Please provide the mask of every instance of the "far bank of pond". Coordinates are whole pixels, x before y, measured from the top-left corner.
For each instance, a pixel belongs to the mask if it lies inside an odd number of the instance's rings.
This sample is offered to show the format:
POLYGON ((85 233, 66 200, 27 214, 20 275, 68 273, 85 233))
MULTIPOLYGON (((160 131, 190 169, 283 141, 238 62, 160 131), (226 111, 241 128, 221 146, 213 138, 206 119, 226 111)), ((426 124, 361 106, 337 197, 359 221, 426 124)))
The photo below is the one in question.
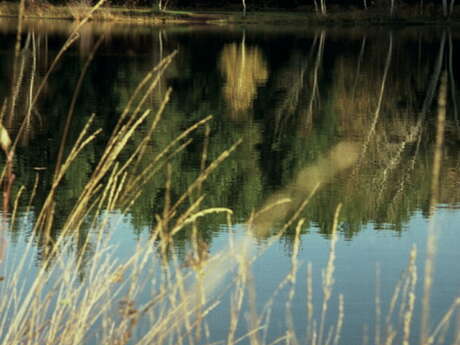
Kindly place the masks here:
MULTIPOLYGON (((314 6, 305 6, 295 10, 263 9, 250 9, 245 13, 235 8, 211 9, 206 8, 200 9, 169 9, 161 11, 148 7, 136 7, 132 8, 103 5, 95 11, 89 6, 82 3, 76 3, 63 6, 58 6, 45 3, 35 2, 34 5, 26 6, 24 16, 29 19, 66 20, 80 21, 87 16, 93 21, 119 22, 145 25, 150 24, 210 24, 221 25, 230 24, 243 25, 263 24, 286 25, 345 25, 349 26, 370 25, 459 25, 460 17, 458 11, 454 11, 448 18, 444 17, 440 11, 427 11, 422 14, 417 6, 396 8, 393 13, 384 8, 369 8, 365 10, 357 8, 333 7, 328 11, 326 16, 316 12, 314 6)), ((19 17, 19 4, 15 3, 3 2, 0 6, 0 18, 19 17)))

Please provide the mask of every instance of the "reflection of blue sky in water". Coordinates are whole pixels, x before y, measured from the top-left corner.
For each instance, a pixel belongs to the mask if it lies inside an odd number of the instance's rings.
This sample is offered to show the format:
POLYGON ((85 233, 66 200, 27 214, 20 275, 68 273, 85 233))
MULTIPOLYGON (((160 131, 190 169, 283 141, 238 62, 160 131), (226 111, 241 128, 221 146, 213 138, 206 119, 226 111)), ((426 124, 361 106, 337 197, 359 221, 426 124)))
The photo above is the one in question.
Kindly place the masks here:
MULTIPOLYGON (((338 294, 342 293, 345 298, 345 322, 342 334, 345 344, 361 343, 364 325, 368 326, 369 338, 373 339, 375 313, 376 269, 378 265, 382 306, 382 317, 384 321, 393 289, 406 268, 412 246, 417 245, 418 282, 415 324, 420 314, 421 285, 428 220, 419 213, 413 216, 402 232, 398 233, 390 230, 375 231, 370 223, 351 240, 345 240, 340 231, 336 248, 335 275, 335 284, 328 314, 329 322, 334 324, 337 318, 338 294)), ((438 208, 437 228, 440 229, 435 264, 435 276, 432 297, 432 321, 438 321, 460 292, 460 272, 458 244, 458 233, 460 221, 459 211, 451 208, 438 208)), ((282 238, 268 247, 269 240, 258 240, 246 234, 245 226, 241 224, 234 227, 234 243, 246 243, 250 251, 258 256, 252 267, 257 295, 257 303, 261 307, 268 301, 280 283, 289 272, 291 261, 290 255, 291 249, 282 238)), ((309 229, 307 234, 301 235, 301 243, 299 255, 299 270, 297 275, 296 294, 292 307, 297 333, 301 340, 306 330, 306 290, 307 263, 311 262, 313 266, 313 285, 315 316, 319 317, 321 298, 321 271, 327 264, 330 242, 313 227, 309 229)), ((103 234, 112 248, 110 255, 114 254, 114 262, 123 263, 134 254, 136 246, 145 246, 148 242, 145 232, 138 236, 134 235, 128 217, 123 217, 119 214, 112 214, 103 234)), ((36 274, 36 246, 28 248, 25 239, 24 231, 15 241, 9 238, 5 261, 0 269, 2 275, 6 277, 15 273, 15 268, 19 260, 25 260, 25 276, 19 281, 25 290, 30 286, 30 278, 36 274)), ((272 340, 285 332, 285 307, 288 290, 286 286, 279 294, 273 305, 272 316, 268 338, 272 340)), ((209 319, 212 340, 222 340, 229 323, 228 299, 224 299, 220 305, 214 310, 209 319)), ((228 247, 230 234, 226 231, 216 232, 209 250, 213 254, 225 252, 228 247)), ((225 284, 215 287, 212 293, 219 296, 225 290, 225 284)), ((147 273, 155 272, 160 273, 159 267, 151 267, 147 273)), ((141 293, 138 298, 148 300, 149 294, 141 293)), ((230 270, 233 266, 229 261, 223 270, 230 270)), ((144 275, 142 279, 150 280, 150 276, 144 275)), ((244 316, 240 324, 246 326, 244 316)), ((242 247, 237 247, 236 251, 241 251, 242 247)), ((413 337, 419 333, 412 331, 413 337)), ((224 280, 228 282, 228 276, 224 280)))
MULTIPOLYGON (((342 293, 345 298, 345 321, 342 333, 344 344, 362 344, 363 328, 367 325, 370 339, 373 339, 375 314, 376 266, 380 272, 380 286, 382 306, 382 321, 386 318, 390 298, 396 285, 407 265, 411 248, 415 244, 417 248, 418 284, 415 324, 421 312, 419 303, 422 295, 421 287, 425 255, 428 220, 420 214, 415 214, 400 234, 389 230, 375 231, 371 223, 350 242, 339 235, 336 251, 334 292, 329 308, 329 321, 335 324, 337 316, 338 294, 342 293)), ((437 323, 460 292, 460 271, 458 246, 459 242, 458 236, 460 216, 457 210, 447 209, 439 209, 437 218, 440 231, 435 262, 435 277, 432 292, 432 320, 437 323)), ((317 318, 319 314, 321 297, 321 271, 327 263, 330 241, 326 239, 314 229, 310 229, 311 233, 302 235, 299 257, 300 268, 297 277, 296 297, 293 306, 293 313, 296 324, 298 336, 304 336, 306 328, 306 285, 307 263, 311 262, 313 266, 314 301, 317 318)), ((290 248, 286 249, 281 239, 268 249, 255 263, 252 270, 255 278, 258 302, 263 303, 268 300, 278 285, 289 272, 290 264, 290 248)), ((287 293, 286 287, 280 297, 274 305, 272 321, 269 333, 273 332, 273 339, 285 332, 285 305, 287 293)), ((223 247, 227 239, 222 232, 214 242, 215 246, 223 247)), ((418 332, 415 327, 411 335, 417 336, 418 332)), ((210 329, 223 329, 219 325, 215 325, 210 329)))
MULTIPOLYGON (((380 273, 380 286, 382 306, 382 319, 385 319, 390 299, 396 285, 407 265, 411 248, 415 243, 418 253, 418 284, 417 297, 419 302, 422 295, 421 286, 428 222, 421 214, 415 214, 401 234, 386 230, 375 232, 371 223, 351 241, 340 238, 336 248, 336 264, 334 293, 329 308, 328 320, 334 323, 337 317, 338 293, 345 295, 345 322, 342 334, 346 344, 361 343, 363 335, 363 327, 367 325, 370 339, 373 339, 375 312, 375 299, 377 267, 380 273)), ((460 291, 460 273, 458 243, 458 235, 460 216, 456 210, 439 209, 438 218, 440 232, 435 263, 435 276, 432 297, 432 320, 438 322, 460 291)), ((299 337, 304 335, 306 322, 306 285, 307 263, 311 262, 313 266, 314 302, 317 315, 320 307, 321 289, 321 278, 320 271, 326 266, 330 242, 312 228, 310 233, 302 236, 301 250, 298 257, 300 263, 296 291, 297 296, 293 305, 293 312, 299 337)), ((253 266, 253 273, 255 277, 258 302, 263 302, 268 300, 273 292, 289 271, 290 263, 290 249, 286 249, 281 240, 267 250, 253 266)), ((272 337, 280 336, 285 329, 285 299, 287 295, 286 288, 274 306, 270 332, 277 332, 272 337)), ((220 248, 226 241, 226 236, 221 234, 215 242, 220 248)), ((420 313, 419 304, 415 313, 415 323, 420 313)), ((413 336, 419 334, 413 331, 413 336)))

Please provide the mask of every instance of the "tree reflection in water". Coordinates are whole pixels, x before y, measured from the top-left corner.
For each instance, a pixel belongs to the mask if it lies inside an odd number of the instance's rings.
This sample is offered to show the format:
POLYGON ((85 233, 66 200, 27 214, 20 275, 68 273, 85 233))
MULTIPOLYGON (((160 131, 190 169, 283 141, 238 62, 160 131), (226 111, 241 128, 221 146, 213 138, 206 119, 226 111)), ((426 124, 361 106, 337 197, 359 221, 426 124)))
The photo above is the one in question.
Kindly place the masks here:
POLYGON ((261 50, 257 47, 247 46, 246 42, 245 33, 244 33, 240 44, 233 43, 224 46, 219 60, 219 68, 225 80, 223 88, 223 94, 226 101, 230 108, 230 115, 233 120, 243 120, 246 112, 252 107, 252 104, 257 95, 257 88, 264 85, 268 78, 268 67, 261 50))

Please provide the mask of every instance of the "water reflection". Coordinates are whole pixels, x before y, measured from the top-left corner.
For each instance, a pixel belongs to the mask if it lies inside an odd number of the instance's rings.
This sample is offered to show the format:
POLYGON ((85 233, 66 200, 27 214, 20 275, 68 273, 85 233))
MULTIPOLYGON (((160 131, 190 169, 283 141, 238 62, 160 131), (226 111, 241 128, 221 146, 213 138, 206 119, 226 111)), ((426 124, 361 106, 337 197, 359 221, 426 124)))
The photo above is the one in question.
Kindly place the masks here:
POLYGON ((300 170, 294 178, 292 182, 287 184, 283 189, 270 196, 260 210, 253 215, 249 223, 254 227, 253 231, 256 237, 266 237, 270 236, 272 231, 281 223, 286 229, 297 220, 296 217, 286 220, 286 218, 302 212, 316 192, 331 180, 336 175, 352 167, 357 161, 359 154, 359 147, 356 143, 348 142, 340 142, 335 146, 323 157, 319 159, 310 166, 305 167, 300 170))
POLYGON ((244 32, 240 45, 234 43, 224 46, 219 61, 219 68, 224 77, 225 81, 223 88, 223 94, 225 99, 231 108, 230 115, 233 120, 241 120, 242 113, 246 112, 251 108, 257 92, 257 88, 265 84, 268 78, 268 68, 260 49, 256 47, 246 47, 245 33, 244 32))
MULTIPOLYGON (((207 165, 242 137, 244 143, 203 184, 201 191, 207 195, 199 206, 204 209, 218 206, 232 208, 237 221, 246 221, 256 212, 281 199, 292 199, 289 208, 279 206, 262 228, 271 228, 275 224, 289 219, 319 180, 323 183, 300 216, 306 217, 305 230, 314 225, 327 237, 330 230, 334 210, 338 202, 344 202, 341 217, 342 230, 349 240, 368 223, 400 230, 416 211, 428 212, 434 131, 432 124, 440 72, 447 69, 450 95, 447 118, 445 155, 443 159, 440 203, 454 205, 460 201, 458 189, 458 146, 459 134, 456 83, 458 72, 454 68, 456 37, 450 32, 379 31, 349 32, 313 30, 285 32, 249 30, 162 28, 139 29, 111 26, 108 31, 96 26, 86 28, 83 36, 61 61, 47 83, 36 107, 30 111, 30 94, 64 41, 68 27, 45 30, 40 26, 29 24, 20 55, 13 53, 14 32, 6 30, 3 35, 9 49, 0 53, 7 63, 0 68, 2 79, 19 80, 12 71, 23 78, 18 93, 20 101, 8 107, 4 120, 13 136, 28 115, 29 121, 14 162, 14 171, 18 172, 14 193, 24 184, 30 192, 38 176, 34 205, 39 211, 45 203, 44 196, 50 187, 64 123, 63 116, 68 111, 73 89, 95 43, 105 34, 100 47, 84 78, 72 121, 66 152, 93 113, 97 114, 94 127, 103 128, 103 133, 81 153, 65 178, 65 186, 56 193, 56 219, 50 231, 51 238, 56 236, 93 169, 120 113, 128 101, 135 87, 151 67, 176 48, 180 52, 142 107, 155 112, 169 87, 173 88, 172 98, 146 150, 153 156, 159 153, 183 130, 210 114, 214 115, 213 121, 194 132, 192 140, 170 162, 171 170, 161 169, 154 179, 148 181, 129 212, 134 233, 156 228, 156 215, 163 215, 166 195, 173 204, 207 165), (339 157, 348 163, 345 167, 328 157, 344 143, 352 143, 351 150, 340 151, 339 157), (317 162, 321 162, 321 169, 311 172, 317 162), (33 167, 48 168, 37 172, 33 167)), ((198 220, 203 247, 210 245, 224 221, 220 214, 198 220)), ((152 121, 129 142, 127 152, 133 151, 152 121)), ((191 237, 186 231, 178 233, 175 244, 184 245, 191 237)), ((11 99, 11 89, 3 86, 0 98, 11 99)), ((83 223, 81 233, 83 239, 91 226, 83 223)), ((198 196, 191 195, 184 208, 197 201, 198 196)), ((140 168, 148 166, 150 160, 136 162, 140 168)), ((124 209, 121 201, 115 208, 124 209)))
MULTIPOLYGON (((88 27, 55 68, 35 104, 33 98, 42 79, 66 38, 69 28, 42 31, 31 25, 25 32, 20 51, 14 51, 15 31, 3 31, 6 50, 0 50, 0 79, 0 100, 7 100, 3 119, 7 132, 20 143, 11 159, 4 161, 3 199, 4 207, 0 221, 0 260, 7 247, 2 237, 10 239, 7 254, 22 250, 23 242, 32 243, 39 265, 57 253, 52 251, 64 225, 76 220, 65 234, 71 252, 77 262, 79 280, 86 282, 92 257, 99 255, 94 238, 109 238, 113 231, 123 261, 137 244, 154 255, 154 273, 146 279, 162 274, 157 265, 178 265, 182 271, 196 270, 205 283, 201 291, 211 294, 219 290, 222 279, 215 278, 236 268, 236 261, 225 249, 219 259, 212 254, 232 242, 242 262, 249 260, 276 239, 263 259, 253 264, 260 298, 266 301, 282 282, 306 292, 306 283, 286 275, 295 256, 325 268, 333 230, 338 226, 336 285, 345 292, 347 309, 352 316, 344 329, 344 344, 360 342, 356 333, 371 317, 375 289, 372 285, 376 262, 383 262, 382 293, 390 292, 404 267, 413 241, 422 249, 430 210, 437 97, 441 76, 446 70, 448 97, 445 140, 441 168, 438 202, 451 210, 440 211, 449 221, 440 243, 441 278, 451 288, 446 296, 443 289, 434 289, 440 312, 457 293, 458 269, 454 227, 460 200, 460 158, 455 59, 458 37, 448 31, 327 30, 321 29, 284 31, 178 27, 133 29, 88 27), (100 168, 101 156, 115 129, 132 120, 117 121, 131 98, 134 110, 145 117, 111 167, 110 174, 98 173, 90 189, 87 182, 100 168), (66 158, 91 118, 90 132, 102 129, 81 151, 56 190, 52 190, 59 161, 66 158), (152 67, 177 48, 179 52, 163 75, 152 67), (149 72, 155 86, 146 83, 132 99, 134 90, 149 72), (85 206, 72 220, 72 211, 79 199, 85 206), (343 204, 337 224, 332 224, 338 204, 343 204), (158 112, 168 94, 172 96, 163 113, 158 112), (84 74, 86 63, 95 50, 95 57, 84 74), (82 191, 89 189, 89 197, 81 201, 82 191), (48 209, 46 221, 39 217, 48 209), (281 240, 274 236, 284 229, 281 240), (69 129, 63 146, 62 136, 69 129), (18 247, 13 241, 22 238, 18 247)), ((301 335, 305 328, 305 295, 287 297, 299 322, 293 324, 301 335)), ((271 321, 269 338, 275 339, 286 333, 271 321)), ((212 331, 223 326, 221 314, 210 319, 212 331)), ((299 266, 299 275, 320 281, 320 277, 299 266)), ((286 306, 273 303, 273 314, 284 315, 286 306)), ((116 284, 123 279, 117 270, 112 278, 116 284)), ((320 297, 311 301, 319 311, 320 297)), ((126 131, 115 142, 124 141, 126 131)), ((144 303, 152 296, 140 296, 144 303)), ((221 340, 225 330, 214 339, 221 340)))

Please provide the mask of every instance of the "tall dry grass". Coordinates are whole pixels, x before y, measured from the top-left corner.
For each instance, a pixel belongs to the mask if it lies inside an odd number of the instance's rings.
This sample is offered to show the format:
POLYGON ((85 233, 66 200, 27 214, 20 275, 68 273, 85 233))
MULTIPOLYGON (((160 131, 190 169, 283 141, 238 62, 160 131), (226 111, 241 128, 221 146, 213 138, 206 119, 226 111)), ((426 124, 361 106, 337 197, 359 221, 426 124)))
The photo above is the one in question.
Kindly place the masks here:
MULTIPOLYGON (((261 312, 256 308, 257 291, 252 284, 251 265, 258 257, 251 237, 236 238, 230 237, 228 247, 213 256, 206 255, 207 250, 198 240, 197 220, 214 213, 226 214, 228 230, 233 228, 232 211, 225 208, 202 209, 203 194, 191 199, 192 195, 200 191, 208 176, 237 149, 241 142, 237 142, 206 166, 207 147, 204 148, 201 173, 185 192, 174 201, 166 194, 163 210, 150 236, 139 242, 132 255, 125 262, 119 262, 106 227, 116 227, 110 211, 117 210, 127 211, 147 183, 162 169, 170 170, 169 158, 181 153, 190 142, 190 134, 203 127, 209 134, 210 117, 206 117, 181 133, 150 160, 150 165, 140 167, 139 163, 148 152, 146 148, 160 121, 169 96, 170 90, 155 114, 144 108, 147 98, 158 86, 164 72, 177 52, 173 52, 152 69, 139 84, 125 108, 98 162, 56 240, 46 237, 51 241, 46 259, 34 272, 30 270, 30 258, 34 250, 32 240, 18 261, 7 257, 3 267, 0 289, 0 344, 207 344, 211 342, 207 322, 210 312, 223 302, 225 292, 230 293, 229 322, 227 332, 220 337, 223 343, 273 344, 277 343, 322 345, 343 343, 341 333, 348 316, 346 312, 346 297, 338 293, 334 279, 335 265, 338 258, 336 251, 341 205, 337 206, 333 221, 328 259, 322 273, 321 293, 317 296, 313 289, 311 263, 308 270, 306 299, 307 335, 305 339, 295 332, 295 321, 292 310, 298 277, 300 234, 305 221, 300 215, 316 192, 336 174, 352 166, 359 158, 357 146, 352 143, 341 143, 314 164, 300 171, 290 186, 271 197, 247 222, 249 234, 257 238, 268 237, 273 244, 290 226, 296 229, 291 261, 291 268, 261 312), (280 291, 287 287, 289 292, 285 305, 286 332, 272 343, 267 337, 270 320, 274 318, 272 306, 280 291), (174 245, 175 234, 191 228, 193 232, 193 252, 185 268, 174 253, 167 250, 174 245), (83 221, 92 221, 92 235, 82 246, 93 245, 93 255, 89 258, 71 252, 69 239, 78 231, 83 221), (127 160, 119 159, 134 132, 149 119, 149 128, 127 160), (328 310, 337 310, 335 320, 328 319, 328 310), (287 214, 287 219, 277 232, 272 232, 287 214), (314 299, 320 300, 321 310, 314 310, 314 299), (333 294, 338 294, 338 306, 331 303, 333 294), (245 321, 248 325, 245 332, 238 331, 245 321), (83 266, 86 272, 83 281, 79 269, 83 266), (162 260, 167 251, 170 255, 168 261, 162 260)), ((421 344, 440 344, 446 327, 460 308, 460 298, 455 299, 438 324, 430 328, 429 315, 430 282, 433 274, 431 267, 434 253, 427 258, 424 280, 425 296, 417 296, 418 274, 416 262, 417 248, 408 253, 408 267, 395 289, 388 306, 388 314, 381 318, 381 300, 376 296, 377 323, 374 344, 411 344, 413 338, 415 302, 423 297, 421 344)), ((99 133, 90 119, 67 155, 60 154, 49 193, 35 223, 35 233, 48 232, 54 223, 56 192, 69 168, 81 152, 99 133)), ((442 114, 446 90, 441 88, 439 99, 440 121, 438 136, 442 137, 442 114)), ((41 83, 31 95, 31 108, 35 104, 42 88, 41 83)), ((453 344, 460 344, 460 328, 456 328, 453 344)), ((3 147, 8 158, 13 149, 5 140, 3 147)), ((16 220, 13 216, 9 222, 2 222, 2 227, 13 227, 16 220)), ((438 175, 434 172, 433 195, 435 201, 438 175)), ((72 36, 58 57, 78 38, 72 36)), ((23 200, 18 192, 15 210, 23 200)), ((55 59, 45 79, 50 77, 52 69, 57 63, 55 59)), ((442 140, 435 149, 438 155, 442 148, 442 140)), ((63 147, 68 137, 64 131, 62 139, 63 147)), ((164 189, 170 190, 170 178, 164 189)), ((70 108, 67 119, 71 120, 72 112, 70 108)), ((2 128, 3 138, 7 129, 2 128)))

